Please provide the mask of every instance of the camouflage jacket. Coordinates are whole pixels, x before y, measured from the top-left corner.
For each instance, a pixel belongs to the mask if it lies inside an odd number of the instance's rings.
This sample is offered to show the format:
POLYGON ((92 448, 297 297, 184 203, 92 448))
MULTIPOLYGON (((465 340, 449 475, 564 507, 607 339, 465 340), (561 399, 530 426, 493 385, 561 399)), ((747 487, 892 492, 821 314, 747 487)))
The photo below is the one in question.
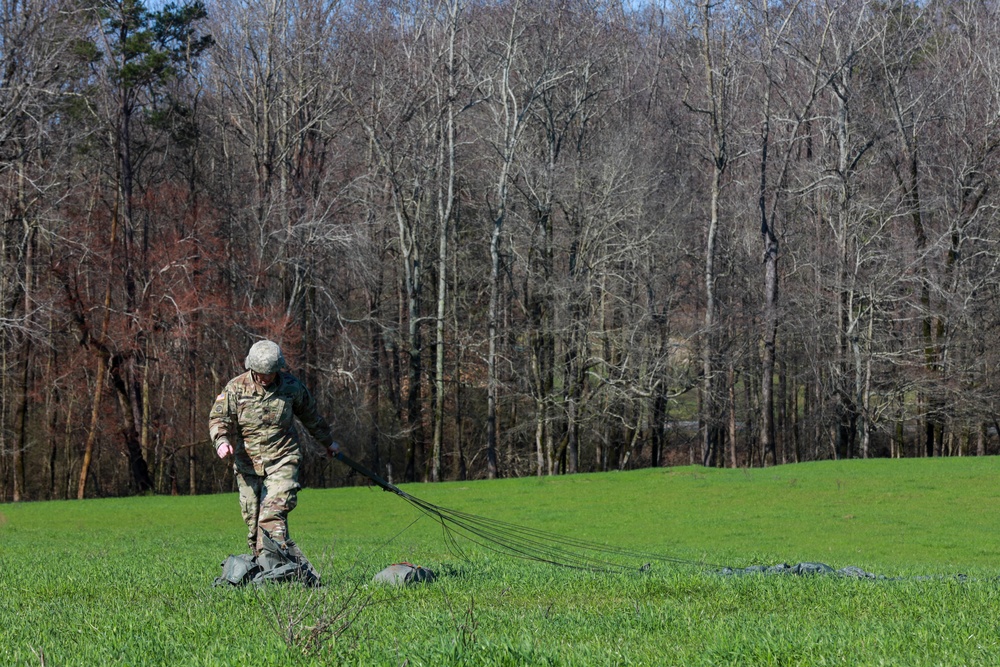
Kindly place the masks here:
POLYGON ((327 422, 318 412, 315 400, 304 384, 291 374, 283 371, 271 387, 265 388, 253 380, 252 372, 248 371, 231 380, 216 398, 210 414, 209 429, 213 445, 217 446, 220 438, 227 438, 235 450, 235 464, 238 471, 264 475, 272 462, 291 457, 297 460, 301 455, 299 442, 293 423, 293 417, 297 417, 310 434, 325 448, 333 442, 332 432, 327 422))

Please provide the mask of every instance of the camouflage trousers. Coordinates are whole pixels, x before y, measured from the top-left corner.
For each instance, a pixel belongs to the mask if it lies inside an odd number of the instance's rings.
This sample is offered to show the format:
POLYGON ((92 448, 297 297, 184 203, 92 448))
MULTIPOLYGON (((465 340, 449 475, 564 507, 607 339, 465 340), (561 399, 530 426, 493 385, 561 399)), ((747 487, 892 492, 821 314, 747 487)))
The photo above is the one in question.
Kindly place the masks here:
POLYGON ((301 487, 298 482, 299 460, 298 456, 286 456, 267 466, 265 476, 237 471, 236 475, 238 484, 241 511, 248 528, 247 542, 254 556, 259 554, 263 545, 263 531, 267 531, 271 538, 282 545, 288 540, 288 529, 287 516, 297 505, 297 492, 301 487))

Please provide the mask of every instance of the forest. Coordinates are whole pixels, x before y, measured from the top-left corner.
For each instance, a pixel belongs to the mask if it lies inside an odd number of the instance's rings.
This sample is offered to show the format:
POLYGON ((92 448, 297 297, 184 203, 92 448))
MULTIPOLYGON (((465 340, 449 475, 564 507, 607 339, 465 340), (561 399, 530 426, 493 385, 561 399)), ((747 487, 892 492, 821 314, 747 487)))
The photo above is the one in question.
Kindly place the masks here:
MULTIPOLYGON (((995 404, 1000 388, 1000 211, 995 200, 1000 156, 1000 8, 995 0, 203 0, 163 4, 138 0, 0 0, 0 501, 16 501, 146 494, 198 494, 233 490, 233 473, 208 443, 208 410, 227 380, 243 371, 248 346, 264 337, 280 342, 292 372, 309 386, 345 452, 395 482, 547 475, 674 465, 755 467, 824 459, 1000 454, 995 404)), ((351 481, 307 442, 303 484, 326 487, 351 481)))

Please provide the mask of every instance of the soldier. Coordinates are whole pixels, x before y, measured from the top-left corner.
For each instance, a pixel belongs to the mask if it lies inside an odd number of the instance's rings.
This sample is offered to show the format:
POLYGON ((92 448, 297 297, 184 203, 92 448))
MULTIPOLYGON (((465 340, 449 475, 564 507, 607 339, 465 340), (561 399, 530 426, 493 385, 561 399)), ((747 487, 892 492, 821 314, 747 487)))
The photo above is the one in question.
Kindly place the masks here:
POLYGON ((298 418, 311 435, 325 448, 328 456, 338 454, 339 448, 325 419, 318 413, 316 403, 307 388, 292 374, 284 370, 285 362, 279 346, 270 340, 262 340, 253 344, 245 361, 247 372, 232 379, 217 397, 211 411, 209 425, 211 438, 220 459, 233 456, 242 514, 249 530, 247 540, 255 558, 262 552, 264 530, 279 546, 297 554, 301 554, 288 536, 287 515, 296 506, 301 449, 293 423, 293 416, 298 418))

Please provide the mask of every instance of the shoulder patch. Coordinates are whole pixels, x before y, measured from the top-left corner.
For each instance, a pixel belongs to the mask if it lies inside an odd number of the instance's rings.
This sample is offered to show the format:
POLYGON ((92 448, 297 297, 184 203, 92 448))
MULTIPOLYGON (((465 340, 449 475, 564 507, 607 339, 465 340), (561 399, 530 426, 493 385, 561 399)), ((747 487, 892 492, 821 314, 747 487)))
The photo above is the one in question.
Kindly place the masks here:
POLYGON ((225 392, 223 392, 218 395, 215 400, 218 401, 220 401, 224 399, 225 397, 225 392))

